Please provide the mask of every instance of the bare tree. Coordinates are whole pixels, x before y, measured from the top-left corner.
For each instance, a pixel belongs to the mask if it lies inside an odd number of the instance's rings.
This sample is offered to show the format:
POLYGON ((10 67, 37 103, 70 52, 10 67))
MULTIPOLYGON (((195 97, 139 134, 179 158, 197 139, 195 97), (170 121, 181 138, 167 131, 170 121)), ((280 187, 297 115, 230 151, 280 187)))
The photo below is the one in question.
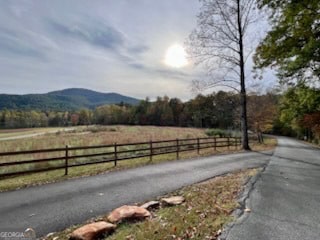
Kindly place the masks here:
POLYGON ((245 81, 245 64, 247 59, 252 52, 245 44, 249 35, 248 27, 255 22, 258 16, 256 10, 255 0, 199 0, 201 4, 200 14, 198 16, 197 28, 191 33, 188 42, 188 53, 197 65, 202 65, 207 69, 208 75, 208 79, 195 80, 192 86, 201 90, 218 86, 226 86, 231 88, 240 92, 242 143, 242 148, 246 150, 250 150, 247 130, 248 130, 247 115, 247 101, 245 81))

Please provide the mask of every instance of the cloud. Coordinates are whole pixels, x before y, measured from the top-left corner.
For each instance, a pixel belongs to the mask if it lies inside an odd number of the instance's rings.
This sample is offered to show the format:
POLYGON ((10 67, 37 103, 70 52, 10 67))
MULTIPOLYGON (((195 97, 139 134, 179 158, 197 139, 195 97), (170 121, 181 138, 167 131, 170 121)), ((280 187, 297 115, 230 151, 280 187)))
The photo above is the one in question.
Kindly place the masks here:
POLYGON ((174 69, 173 69, 157 68, 159 69, 155 69, 155 72, 162 76, 168 78, 183 79, 187 79, 192 76, 189 74, 185 72, 174 69))
POLYGON ((87 17, 85 17, 73 22, 66 22, 62 23, 56 20, 51 19, 47 20, 47 24, 50 30, 54 35, 57 34, 62 38, 69 38, 87 43, 93 47, 98 47, 113 52, 117 52, 121 55, 126 56, 120 60, 130 60, 130 56, 134 57, 145 53, 151 49, 145 44, 137 43, 124 34, 121 30, 110 24, 100 20, 87 17))
POLYGON ((52 19, 46 21, 49 28, 57 38, 56 34, 63 39, 70 39, 86 43, 93 48, 98 48, 106 51, 113 55, 113 60, 116 61, 121 62, 126 65, 135 69, 145 69, 144 65, 138 62, 138 60, 142 54, 146 53, 150 48, 144 44, 138 43, 128 37, 120 30, 110 24, 94 18, 85 17, 72 22, 62 23, 52 19))
POLYGON ((86 19, 82 19, 82 22, 77 22, 69 24, 63 24, 53 20, 49 20, 48 23, 52 30, 59 34, 63 37, 69 37, 83 41, 94 46, 101 47, 106 49, 113 50, 119 47, 122 47, 125 43, 125 38, 123 34, 112 26, 108 26, 100 22, 89 21, 86 19))
POLYGON ((135 62, 131 62, 133 63, 128 63, 129 66, 134 69, 143 71, 145 73, 151 75, 149 76, 154 76, 161 77, 167 79, 174 79, 178 81, 184 81, 182 82, 190 81, 195 77, 199 75, 195 74, 191 74, 186 72, 187 71, 176 69, 171 69, 163 65, 164 66, 150 66, 146 64, 135 62))
POLYGON ((144 65, 140 63, 128 63, 129 66, 135 69, 141 70, 146 69, 148 68, 144 65))
POLYGON ((18 33, 8 30, 9 29, 0 28, 0 52, 4 55, 14 55, 26 57, 29 57, 42 60, 45 59, 45 55, 41 50, 36 48, 29 43, 31 42, 25 41, 28 39, 24 39, 24 36, 18 33))
POLYGON ((174 43, 183 43, 194 26, 199 5, 198 0, 190 0, 187 5, 184 0, 172 0, 152 1, 148 0, 98 1, 76 0, 46 0, 36 1, 22 0, 18 2, 12 1, 2 1, 0 11, 0 88, 2 92, 19 93, 40 93, 70 87, 78 87, 87 88, 104 92, 117 92, 141 98, 148 96, 152 98, 166 94, 170 96, 186 99, 192 95, 188 89, 192 79, 196 77, 198 72, 190 66, 183 69, 172 69, 162 63, 166 49, 174 43))
POLYGON ((137 46, 130 47, 128 48, 128 52, 135 54, 142 54, 148 51, 150 48, 144 45, 135 45, 137 46))

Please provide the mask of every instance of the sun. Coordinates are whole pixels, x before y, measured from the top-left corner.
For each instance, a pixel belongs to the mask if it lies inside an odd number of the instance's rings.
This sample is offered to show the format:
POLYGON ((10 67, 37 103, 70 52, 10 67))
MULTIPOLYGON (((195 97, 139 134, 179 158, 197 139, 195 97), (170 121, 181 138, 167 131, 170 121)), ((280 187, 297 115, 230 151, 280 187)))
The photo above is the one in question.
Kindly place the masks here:
POLYGON ((165 56, 164 63, 170 67, 179 68, 186 66, 188 64, 187 55, 185 50, 184 47, 179 44, 173 44, 175 45, 171 45, 167 50, 165 56))

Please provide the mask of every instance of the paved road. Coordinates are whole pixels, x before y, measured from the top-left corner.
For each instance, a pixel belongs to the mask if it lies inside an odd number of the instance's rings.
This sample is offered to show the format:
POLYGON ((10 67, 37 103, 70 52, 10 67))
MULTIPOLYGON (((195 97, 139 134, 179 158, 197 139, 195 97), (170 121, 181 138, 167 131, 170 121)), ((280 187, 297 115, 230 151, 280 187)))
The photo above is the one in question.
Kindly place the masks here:
POLYGON ((251 213, 245 213, 227 233, 226 240, 316 240, 320 239, 320 149, 311 147, 307 145, 288 138, 279 138, 278 145, 270 162, 265 170, 255 184, 253 189, 246 202, 246 206, 252 210, 251 213))
POLYGON ((0 193, 0 231, 14 228, 21 230, 31 227, 35 229, 39 237, 51 232, 61 230, 70 225, 80 223, 91 217, 106 213, 123 204, 128 204, 152 199, 157 196, 161 195, 191 184, 198 182, 232 171, 245 168, 257 167, 267 164, 272 154, 251 152, 228 155, 223 155, 191 160, 182 160, 153 165, 146 166, 134 169, 119 171, 96 176, 70 180, 63 182, 28 188, 15 191, 0 193))

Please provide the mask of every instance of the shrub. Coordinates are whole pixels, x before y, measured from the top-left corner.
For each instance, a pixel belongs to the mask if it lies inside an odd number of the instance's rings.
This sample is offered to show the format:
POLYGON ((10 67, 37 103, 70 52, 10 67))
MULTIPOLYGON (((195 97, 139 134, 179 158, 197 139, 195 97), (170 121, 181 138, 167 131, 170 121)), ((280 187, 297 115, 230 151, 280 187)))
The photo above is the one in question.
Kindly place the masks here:
POLYGON ((225 137, 226 133, 225 134, 225 130, 219 129, 207 129, 209 130, 205 130, 207 131, 205 132, 207 136, 221 137, 225 137))
POLYGON ((207 136, 222 137, 240 137, 240 132, 232 130, 216 129, 207 129, 205 132, 207 136))

